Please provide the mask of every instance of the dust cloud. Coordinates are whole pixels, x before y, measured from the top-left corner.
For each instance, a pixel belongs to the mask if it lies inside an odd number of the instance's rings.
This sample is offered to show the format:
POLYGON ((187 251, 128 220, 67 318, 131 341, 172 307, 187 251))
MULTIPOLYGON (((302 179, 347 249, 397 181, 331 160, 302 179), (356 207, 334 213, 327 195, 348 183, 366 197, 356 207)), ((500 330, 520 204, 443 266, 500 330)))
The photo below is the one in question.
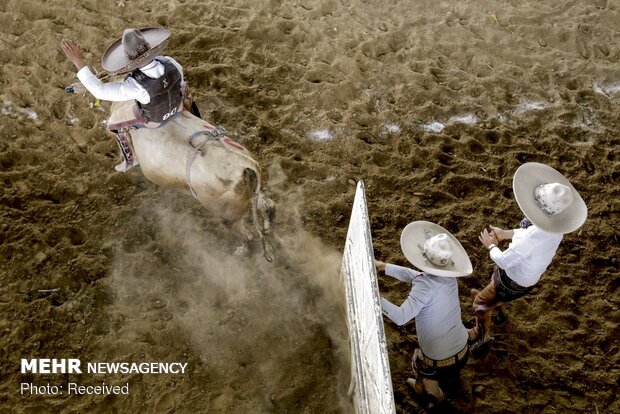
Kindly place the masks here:
POLYGON ((205 385, 216 409, 237 410, 246 405, 254 410, 289 412, 294 406, 306 407, 321 406, 320 400, 328 397, 340 401, 340 407, 332 407, 341 412, 347 412, 346 389, 348 385, 349 353, 342 288, 339 277, 341 254, 302 228, 300 210, 303 205, 302 195, 284 191, 286 179, 278 162, 269 168, 269 192, 278 204, 275 232, 276 242, 276 258, 272 264, 263 258, 258 240, 252 255, 242 257, 231 254, 240 240, 183 199, 179 208, 175 195, 167 193, 158 200, 149 200, 140 212, 141 218, 129 232, 134 235, 115 254, 115 261, 109 283, 112 299, 109 311, 119 322, 118 334, 127 336, 127 345, 132 337, 146 335, 156 348, 142 352, 166 359, 166 350, 184 337, 188 345, 183 358, 195 359, 195 366, 189 368, 206 374, 205 385))

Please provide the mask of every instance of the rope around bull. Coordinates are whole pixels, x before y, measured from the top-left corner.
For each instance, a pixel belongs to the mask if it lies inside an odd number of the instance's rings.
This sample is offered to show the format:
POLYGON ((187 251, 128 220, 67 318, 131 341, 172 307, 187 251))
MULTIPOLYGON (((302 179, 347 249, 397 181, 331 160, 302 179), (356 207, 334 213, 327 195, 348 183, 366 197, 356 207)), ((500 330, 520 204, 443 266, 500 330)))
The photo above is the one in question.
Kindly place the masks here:
POLYGON ((191 183, 191 169, 195 159, 198 154, 204 156, 203 146, 208 142, 218 140, 225 135, 226 129, 219 126, 210 131, 203 130, 193 133, 190 137, 188 142, 191 148, 186 168, 186 177, 189 188, 192 195, 195 199, 198 199, 197 195, 191 183), (192 141, 201 135, 205 135, 206 139, 197 146, 192 141))

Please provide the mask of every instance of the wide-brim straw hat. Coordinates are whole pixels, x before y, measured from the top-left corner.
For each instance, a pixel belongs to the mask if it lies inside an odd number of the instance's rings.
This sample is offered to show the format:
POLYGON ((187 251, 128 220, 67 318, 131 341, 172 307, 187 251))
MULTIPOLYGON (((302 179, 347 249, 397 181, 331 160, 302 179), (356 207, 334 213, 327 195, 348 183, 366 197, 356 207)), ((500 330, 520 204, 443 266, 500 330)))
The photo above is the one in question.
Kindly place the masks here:
POLYGON ((171 34, 170 30, 160 27, 149 27, 138 30, 149 44, 150 48, 145 52, 133 60, 128 57, 124 49, 122 36, 113 42, 103 54, 101 63, 103 68, 112 75, 126 73, 139 68, 153 61, 164 49, 171 34))
POLYGON ((403 253, 409 262, 421 271, 435 276, 448 277, 459 277, 466 276, 472 273, 473 269, 472 265, 467 253, 459 241, 448 231, 442 227, 434 223, 426 221, 415 221, 407 225, 403 230, 401 236, 401 246, 403 253), (439 266, 431 262, 425 255, 424 248, 426 241, 432 237, 443 233, 447 235, 452 250, 452 254, 451 258, 445 266, 439 266))
POLYGON ((564 234, 572 232, 582 226, 587 217, 587 206, 573 186, 561 173, 549 166, 540 163, 530 162, 520 166, 515 173, 513 179, 513 191, 517 202, 524 215, 537 227, 547 232, 564 234), (572 194, 572 202, 561 212, 552 215, 544 211, 537 202, 535 196, 535 191, 540 185, 558 183, 569 188, 572 194))

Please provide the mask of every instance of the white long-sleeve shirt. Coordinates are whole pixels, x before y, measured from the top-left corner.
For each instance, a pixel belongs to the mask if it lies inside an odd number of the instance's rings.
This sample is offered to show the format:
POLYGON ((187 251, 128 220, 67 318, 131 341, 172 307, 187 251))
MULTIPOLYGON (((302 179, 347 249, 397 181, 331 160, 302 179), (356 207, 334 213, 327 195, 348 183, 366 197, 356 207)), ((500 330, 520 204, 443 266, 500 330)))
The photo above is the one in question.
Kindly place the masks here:
MULTIPOLYGON (((77 73, 77 77, 87 90, 97 99, 109 101, 119 101, 136 100, 142 104, 148 104, 150 101, 150 97, 146 89, 139 84, 134 78, 128 77, 122 82, 118 82, 102 83, 86 65, 77 73)), ((157 79, 164 75, 165 70, 164 66, 159 60, 154 60, 140 69, 147 77, 157 79)), ((170 57, 165 56, 161 56, 156 59, 162 59, 167 60, 175 66, 181 74, 181 86, 184 87, 183 70, 181 66, 177 61, 170 57)))
POLYGON ((431 359, 442 360, 455 355, 467 344, 468 333, 462 322, 457 280, 452 277, 440 277, 416 271, 412 269, 390 264, 386 264, 385 273, 401 281, 414 284, 407 299, 399 307, 382 297, 381 301, 383 314, 400 326, 415 318, 418 341, 423 353, 431 359))
POLYGON ((534 225, 530 225, 527 229, 515 229, 508 249, 502 251, 497 247, 490 249, 490 257, 498 266, 502 268, 511 279, 522 287, 527 287, 535 285, 538 281, 551 262, 563 238, 562 234, 545 232, 534 225))

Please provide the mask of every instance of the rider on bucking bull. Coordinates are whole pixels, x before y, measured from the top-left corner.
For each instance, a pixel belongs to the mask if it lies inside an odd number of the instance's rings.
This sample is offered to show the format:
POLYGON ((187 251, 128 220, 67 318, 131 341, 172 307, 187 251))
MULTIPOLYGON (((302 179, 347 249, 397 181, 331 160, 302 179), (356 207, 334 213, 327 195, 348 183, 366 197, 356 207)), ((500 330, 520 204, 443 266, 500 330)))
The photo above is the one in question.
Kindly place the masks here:
MULTIPOLYGON (((86 89, 97 99, 116 102, 133 100, 137 102, 137 117, 140 121, 132 126, 142 128, 156 128, 163 125, 176 114, 183 110, 184 99, 190 99, 183 77, 183 68, 175 59, 160 54, 164 49, 171 34, 167 29, 156 27, 140 29, 126 29, 121 38, 117 39, 104 53, 102 59, 102 67, 112 75, 127 74, 122 82, 102 83, 86 65, 79 45, 67 39, 61 40, 61 47, 65 55, 78 69, 77 77, 86 89)), ((122 130, 113 130, 118 142, 123 162, 115 167, 117 171, 124 172, 137 165, 138 161, 134 155, 130 142, 122 130)), ((201 117, 195 105, 191 104, 192 111, 196 116, 201 117)))

